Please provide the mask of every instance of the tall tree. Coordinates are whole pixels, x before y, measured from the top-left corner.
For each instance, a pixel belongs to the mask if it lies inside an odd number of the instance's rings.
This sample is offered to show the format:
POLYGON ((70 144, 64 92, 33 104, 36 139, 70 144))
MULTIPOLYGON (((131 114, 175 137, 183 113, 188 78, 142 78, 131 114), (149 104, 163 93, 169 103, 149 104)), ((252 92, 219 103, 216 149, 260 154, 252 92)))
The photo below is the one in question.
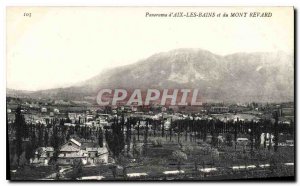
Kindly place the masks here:
POLYGON ((216 147, 218 144, 218 133, 213 131, 212 129, 211 133, 212 137, 212 141, 211 142, 212 146, 216 147))
POLYGON ((47 147, 49 144, 49 134, 47 130, 46 129, 44 136, 44 145, 47 147))
POLYGON ((147 119, 146 124, 145 138, 145 140, 144 138, 146 144, 148 141, 149 125, 149 119, 147 119))
POLYGON ((265 120, 263 120, 264 126, 264 141, 263 144, 265 150, 267 146, 267 121, 265 120))
POLYGON ((162 130, 161 128, 162 132, 162 134, 161 132, 163 138, 165 134, 165 132, 164 119, 162 118, 161 124, 162 126, 162 130))
POLYGON ((237 130, 239 123, 239 118, 237 118, 237 122, 234 123, 234 140, 235 144, 234 142, 235 146, 235 150, 236 148, 237 140, 237 136, 238 130, 237 132, 238 128, 237 130))
POLYGON ((131 132, 131 126, 130 128, 131 123, 131 119, 129 118, 128 117, 126 124, 126 145, 127 149, 126 149, 128 153, 130 150, 130 146, 131 132))
POLYGON ((276 110, 273 114, 274 120, 275 118, 274 131, 274 144, 275 142, 274 147, 274 151, 277 152, 278 148, 279 135, 278 128, 278 120, 279 116, 277 111, 276 110))
POLYGON ((172 139, 172 118, 170 124, 169 128, 169 132, 170 142, 172 139))
POLYGON ((144 154, 147 154, 148 146, 148 138, 149 124, 149 120, 147 120, 146 123, 146 129, 144 133, 144 154))
POLYGON ((15 132, 16 137, 16 141, 15 139, 16 145, 16 151, 18 159, 18 166, 20 163, 20 156, 22 155, 23 149, 22 145, 23 141, 23 130, 25 125, 25 121, 24 117, 21 113, 21 108, 20 106, 16 109, 15 118, 15 126, 16 134, 15 132))
POLYGON ((226 133, 226 138, 225 136, 226 143, 228 146, 232 146, 232 134, 228 133, 226 133))
POLYGON ((43 129, 44 129, 42 125, 39 125, 38 128, 38 146, 40 147, 44 146, 44 136, 43 129))
POLYGON ((138 139, 136 140, 140 141, 139 136, 140 138, 140 120, 139 118, 137 129, 137 133, 138 139))
POLYGON ((103 146, 103 133, 102 128, 99 128, 98 141, 100 147, 102 148, 103 146))
POLYGON ((54 149, 53 159, 56 163, 58 157, 59 151, 60 142, 60 138, 58 128, 59 127, 55 126, 53 128, 53 132, 51 140, 51 145, 54 149))
POLYGON ((106 137, 106 141, 110 150, 112 153, 114 158, 116 158, 120 155, 123 150, 125 146, 124 138, 124 134, 122 131, 122 126, 117 124, 116 119, 112 125, 112 131, 110 131, 106 130, 105 137, 106 137))
POLYGON ((261 140, 261 132, 262 134, 261 129, 262 125, 261 120, 256 126, 254 130, 255 145, 255 149, 258 150, 260 148, 261 140))
POLYGON ((250 148, 251 146, 250 150, 251 148, 251 153, 253 153, 254 141, 254 124, 253 119, 250 123, 250 148))

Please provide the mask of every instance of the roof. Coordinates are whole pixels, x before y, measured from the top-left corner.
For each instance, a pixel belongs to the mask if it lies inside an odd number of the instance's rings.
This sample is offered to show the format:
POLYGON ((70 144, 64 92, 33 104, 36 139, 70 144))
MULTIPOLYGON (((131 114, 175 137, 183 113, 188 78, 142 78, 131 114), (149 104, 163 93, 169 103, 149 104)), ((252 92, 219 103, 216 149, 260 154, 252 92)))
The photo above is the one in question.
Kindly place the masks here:
POLYGON ((65 126, 76 126, 76 124, 68 123, 64 123, 65 126))
POLYGON ((93 147, 94 148, 99 146, 95 143, 93 142, 82 142, 81 148, 84 148, 82 149, 87 148, 92 148, 93 147))
POLYGON ((79 146, 81 146, 81 143, 72 138, 69 140, 79 146))
POLYGON ((54 151, 54 148, 52 147, 40 147, 42 151, 54 151))
POLYGON ((100 154, 104 154, 108 152, 107 148, 106 147, 104 143, 104 145, 101 149, 101 147, 87 147, 85 148, 86 152, 98 152, 100 154))
POLYGON ((101 149, 99 148, 95 148, 91 147, 91 148, 87 147, 86 150, 87 151, 92 152, 93 151, 97 151, 101 149))
POLYGON ((74 158, 87 157, 87 155, 84 151, 80 150, 78 152, 70 153, 65 153, 67 154, 61 153, 60 153, 58 157, 61 158, 74 158))
POLYGON ((85 177, 81 177, 81 180, 100 180, 106 177, 100 176, 87 176, 85 177))
POLYGON ((237 138, 237 140, 248 140, 248 138, 237 138))
POLYGON ((35 153, 35 154, 39 154, 41 158, 42 157, 47 157, 48 156, 47 153, 49 152, 53 152, 54 151, 53 147, 39 147, 35 153))
POLYGON ((76 140, 72 138, 70 140, 65 143, 65 144, 60 147, 60 151, 70 152, 74 152, 79 151, 81 147, 81 143, 76 140), (69 145, 69 143, 75 144, 73 145, 69 145))
POLYGON ((59 150, 62 152, 76 152, 80 150, 80 148, 77 148, 73 146, 69 146, 67 145, 63 147, 59 150))

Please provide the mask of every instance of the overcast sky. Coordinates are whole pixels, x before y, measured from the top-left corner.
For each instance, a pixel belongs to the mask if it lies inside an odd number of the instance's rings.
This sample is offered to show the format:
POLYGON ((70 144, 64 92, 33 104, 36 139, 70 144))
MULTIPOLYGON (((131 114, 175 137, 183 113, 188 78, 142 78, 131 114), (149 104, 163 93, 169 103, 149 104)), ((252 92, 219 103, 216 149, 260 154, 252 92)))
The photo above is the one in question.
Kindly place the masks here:
POLYGON ((223 13, 224 12, 244 12, 246 9, 198 8, 120 8, 82 8, 78 7, 66 8, 54 7, 50 8, 10 7, 7 11, 7 88, 30 90, 36 90, 69 86, 85 80, 99 74, 102 70, 122 65, 130 64, 159 52, 163 52, 178 48, 201 48, 217 54, 224 55, 239 52, 271 52, 282 51, 293 54, 293 9, 282 9, 278 8, 257 10, 257 8, 248 9, 247 12, 254 11, 272 11, 272 18, 161 18, 145 17, 145 13, 167 13, 173 11, 194 11, 223 13), (24 12, 31 12, 31 17, 24 16, 24 12))

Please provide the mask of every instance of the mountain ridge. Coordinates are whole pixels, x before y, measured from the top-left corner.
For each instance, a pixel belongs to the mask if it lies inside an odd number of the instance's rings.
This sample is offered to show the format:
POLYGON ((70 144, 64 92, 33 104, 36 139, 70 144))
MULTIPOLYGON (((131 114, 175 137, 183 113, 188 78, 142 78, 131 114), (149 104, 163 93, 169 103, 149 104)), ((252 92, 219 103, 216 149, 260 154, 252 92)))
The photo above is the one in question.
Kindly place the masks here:
POLYGON ((99 89, 104 88, 123 88, 130 89, 139 88, 143 89, 152 88, 156 88, 160 89, 167 88, 198 88, 206 101, 221 101, 240 102, 257 101, 261 102, 284 101, 294 101, 294 69, 293 56, 280 52, 270 53, 272 52, 241 53, 237 53, 221 56, 206 50, 185 48, 183 49, 177 49, 166 52, 158 53, 132 64, 127 65, 105 70, 92 78, 85 81, 76 86, 46 90, 36 91, 30 94, 33 96, 47 97, 58 99, 85 99, 86 96, 96 96, 99 89))

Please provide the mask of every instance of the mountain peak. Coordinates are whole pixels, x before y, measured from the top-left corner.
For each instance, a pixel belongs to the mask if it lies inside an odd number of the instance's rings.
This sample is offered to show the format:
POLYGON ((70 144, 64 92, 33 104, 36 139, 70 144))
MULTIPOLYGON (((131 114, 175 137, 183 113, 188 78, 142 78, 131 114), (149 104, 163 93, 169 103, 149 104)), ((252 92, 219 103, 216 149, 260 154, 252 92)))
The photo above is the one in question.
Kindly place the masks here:
MULTIPOLYGON (((285 101, 294 101, 294 72, 293 59, 291 56, 281 53, 238 53, 225 56, 217 55, 205 50, 190 48, 181 48, 166 52, 158 53, 136 63, 107 70, 81 84, 80 86, 67 88, 54 91, 53 95, 57 97, 61 96, 64 98, 69 97, 81 99, 88 96, 96 96, 99 89, 106 88, 124 88, 129 89, 138 88, 143 89, 156 88, 160 89, 169 88, 182 88, 199 89, 203 98, 203 102, 208 101, 250 102, 255 101, 262 102, 285 101)), ((47 95, 51 94, 51 90, 49 90, 47 95)))

